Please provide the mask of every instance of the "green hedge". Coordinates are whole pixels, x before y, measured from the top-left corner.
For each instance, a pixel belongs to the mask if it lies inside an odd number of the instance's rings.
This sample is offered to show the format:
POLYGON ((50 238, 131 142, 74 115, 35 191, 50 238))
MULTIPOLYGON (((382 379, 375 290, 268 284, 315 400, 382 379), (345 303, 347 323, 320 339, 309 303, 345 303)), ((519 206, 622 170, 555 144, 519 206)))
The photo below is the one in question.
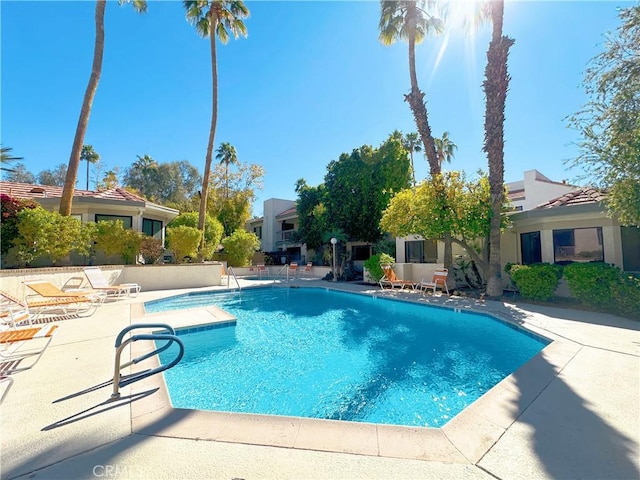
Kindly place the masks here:
POLYGON ((364 266, 369 273, 369 275, 376 283, 382 278, 384 274, 381 265, 384 264, 393 264, 395 261, 395 259, 386 253, 378 254, 372 256, 364 262, 364 266))
POLYGON ((539 264, 525 265, 511 265, 508 272, 523 298, 535 300, 547 300, 551 298, 556 290, 562 277, 563 270, 561 266, 544 263, 539 264))
POLYGON ((587 305, 601 310, 614 312, 630 318, 640 319, 640 279, 636 278, 629 274, 622 273, 617 267, 601 262, 595 263, 575 263, 565 266, 564 275, 572 295, 587 305))

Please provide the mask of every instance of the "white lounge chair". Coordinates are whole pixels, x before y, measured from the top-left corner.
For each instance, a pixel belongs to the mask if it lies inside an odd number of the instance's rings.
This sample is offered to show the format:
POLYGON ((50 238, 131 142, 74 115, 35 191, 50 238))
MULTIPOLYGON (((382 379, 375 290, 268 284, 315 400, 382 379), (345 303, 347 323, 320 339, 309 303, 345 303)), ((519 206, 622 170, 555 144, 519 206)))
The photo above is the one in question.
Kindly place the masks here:
POLYGON ((127 283, 116 285, 111 285, 104 274, 104 272, 98 267, 87 267, 83 269, 86 276, 92 289, 105 292, 109 295, 112 295, 119 298, 123 295, 134 297, 138 295, 141 289, 140 285, 133 283, 127 283))
POLYGON ((417 287, 425 292, 430 289, 435 294, 437 288, 440 287, 440 289, 446 291, 447 295, 449 294, 447 283, 448 269, 444 268, 435 271, 431 281, 424 281, 423 278, 417 287))

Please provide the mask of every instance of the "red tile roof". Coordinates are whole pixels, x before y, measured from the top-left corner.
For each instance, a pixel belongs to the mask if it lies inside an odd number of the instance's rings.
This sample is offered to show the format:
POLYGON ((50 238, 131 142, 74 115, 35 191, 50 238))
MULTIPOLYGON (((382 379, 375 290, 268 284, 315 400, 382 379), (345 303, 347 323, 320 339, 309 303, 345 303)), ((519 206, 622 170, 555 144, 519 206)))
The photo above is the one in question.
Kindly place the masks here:
POLYGON ((296 208, 295 206, 282 212, 277 215, 276 218, 281 217, 290 216, 296 214, 297 210, 297 206, 296 208))
MULTIPOLYGON (((0 181, 0 193, 6 194, 15 197, 25 199, 60 198, 62 195, 63 187, 29 184, 0 181)), ((135 194, 120 188, 116 188, 102 191, 92 191, 75 189, 74 193, 74 197, 105 199, 119 201, 129 201, 146 203, 145 199, 135 194)))
POLYGON ((601 202, 606 199, 606 192, 592 188, 582 188, 577 190, 569 192, 563 195, 538 206, 537 209, 547 209, 561 206, 576 205, 591 204, 601 202))

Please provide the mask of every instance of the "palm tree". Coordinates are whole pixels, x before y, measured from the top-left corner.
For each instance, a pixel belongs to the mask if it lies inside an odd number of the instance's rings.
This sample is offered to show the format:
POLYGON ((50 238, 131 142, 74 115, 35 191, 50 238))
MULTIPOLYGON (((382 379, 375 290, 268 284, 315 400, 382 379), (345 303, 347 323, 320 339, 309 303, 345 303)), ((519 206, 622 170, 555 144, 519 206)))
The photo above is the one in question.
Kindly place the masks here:
POLYGON ((379 25, 380 32, 379 39, 385 45, 390 45, 400 39, 408 40, 409 52, 409 69, 411 85, 410 93, 404 96, 411 108, 418 131, 423 143, 425 154, 428 160, 432 177, 436 176, 440 171, 435 145, 429 124, 426 106, 423 99, 425 94, 418 87, 415 60, 415 45, 421 42, 427 34, 440 32, 442 28, 442 21, 426 11, 427 6, 431 6, 434 2, 426 0, 381 0, 381 15, 379 25))
POLYGON ((137 175, 138 184, 136 186, 141 194, 146 197, 151 194, 150 190, 155 190, 152 188, 148 188, 153 186, 155 182, 158 164, 150 155, 146 154, 143 156, 136 155, 138 159, 133 163, 131 169, 138 174, 137 175))
MULTIPOLYGON (((104 47, 104 17, 106 5, 106 0, 96 0, 95 23, 96 32, 91 75, 85 92, 71 152, 61 199, 59 213, 66 216, 70 215, 79 162, 86 132, 93 101, 97 88, 102 68, 102 62, 104 47)), ((146 0, 132 0, 133 8, 139 12, 145 12, 147 7, 146 0)), ((123 3, 129 0, 119 0, 123 3)))
POLYGON ((202 252, 205 246, 204 231, 209 181, 217 120, 218 88, 216 50, 216 36, 223 44, 227 43, 230 33, 237 39, 240 35, 247 36, 247 31, 242 19, 249 17, 249 11, 242 1, 220 0, 183 0, 183 4, 187 12, 187 19, 195 26, 198 33, 202 36, 210 39, 212 75, 212 114, 209 138, 206 155, 200 202, 198 228, 201 232, 201 238, 200 251, 202 252))
POLYGON ((406 134, 402 140, 403 146, 409 151, 412 173, 413 186, 416 186, 416 181, 414 164, 413 153, 422 151, 422 147, 420 145, 420 138, 418 132, 412 132, 406 134))
MULTIPOLYGON (((0 147, 0 163, 4 164, 9 163, 23 159, 23 157, 16 157, 11 154, 12 148, 10 147, 0 147)), ((16 173, 14 169, 4 167, 0 167, 0 170, 5 171, 12 173, 16 173)))
POLYGON ((227 142, 223 142, 216 151, 215 159, 220 161, 218 162, 225 165, 225 196, 227 199, 229 195, 228 184, 228 166, 231 164, 237 164, 238 162, 237 154, 236 150, 234 146, 227 142))
POLYGON ((445 131, 441 138, 434 139, 435 143, 438 161, 441 167, 443 162, 451 163, 451 159, 455 156, 454 152, 457 148, 457 145, 450 140, 449 136, 449 132, 445 131))
POLYGON ((501 276, 500 241, 501 218, 504 201, 504 126, 506 97, 510 78, 507 69, 508 51, 515 40, 503 35, 504 0, 496 0, 487 3, 485 9, 492 23, 492 38, 487 53, 487 62, 483 87, 486 99, 485 122, 485 136, 483 149, 487 155, 488 161, 492 211, 490 236, 489 241, 489 267, 486 294, 490 297, 500 296, 503 291, 501 276))
POLYGON ((90 163, 97 163, 100 159, 100 155, 93 149, 92 145, 84 145, 81 152, 80 159, 87 162, 86 181, 86 190, 89 190, 89 167, 90 163))

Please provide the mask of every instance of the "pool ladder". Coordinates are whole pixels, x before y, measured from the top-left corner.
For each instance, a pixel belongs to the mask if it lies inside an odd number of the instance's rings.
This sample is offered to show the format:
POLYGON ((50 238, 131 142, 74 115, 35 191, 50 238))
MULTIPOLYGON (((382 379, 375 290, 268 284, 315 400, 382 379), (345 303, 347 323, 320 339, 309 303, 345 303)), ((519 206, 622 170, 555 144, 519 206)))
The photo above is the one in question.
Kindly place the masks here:
POLYGON ((232 276, 237 284, 238 290, 242 290, 236 275, 233 269, 230 265, 227 269, 227 287, 230 288, 230 277, 232 276))
POLYGON ((115 346, 116 350, 113 383, 113 392, 111 396, 112 400, 120 398, 119 388, 120 388, 171 368, 180 362, 184 354, 184 343, 179 337, 175 335, 175 330, 170 325, 159 323, 152 323, 148 324, 133 324, 123 329, 118 335, 116 339, 115 346), (176 357, 168 364, 161 364, 157 367, 136 373, 123 378, 120 371, 122 369, 147 359, 169 348, 174 343, 178 344, 179 351, 176 357), (165 341, 164 345, 152 351, 123 364, 121 364, 121 354, 124 348, 129 344, 139 340, 146 340, 165 341), (125 340, 124 338, 126 334, 135 329, 148 329, 151 328, 162 328, 167 332, 153 333, 147 333, 132 335, 125 340))

